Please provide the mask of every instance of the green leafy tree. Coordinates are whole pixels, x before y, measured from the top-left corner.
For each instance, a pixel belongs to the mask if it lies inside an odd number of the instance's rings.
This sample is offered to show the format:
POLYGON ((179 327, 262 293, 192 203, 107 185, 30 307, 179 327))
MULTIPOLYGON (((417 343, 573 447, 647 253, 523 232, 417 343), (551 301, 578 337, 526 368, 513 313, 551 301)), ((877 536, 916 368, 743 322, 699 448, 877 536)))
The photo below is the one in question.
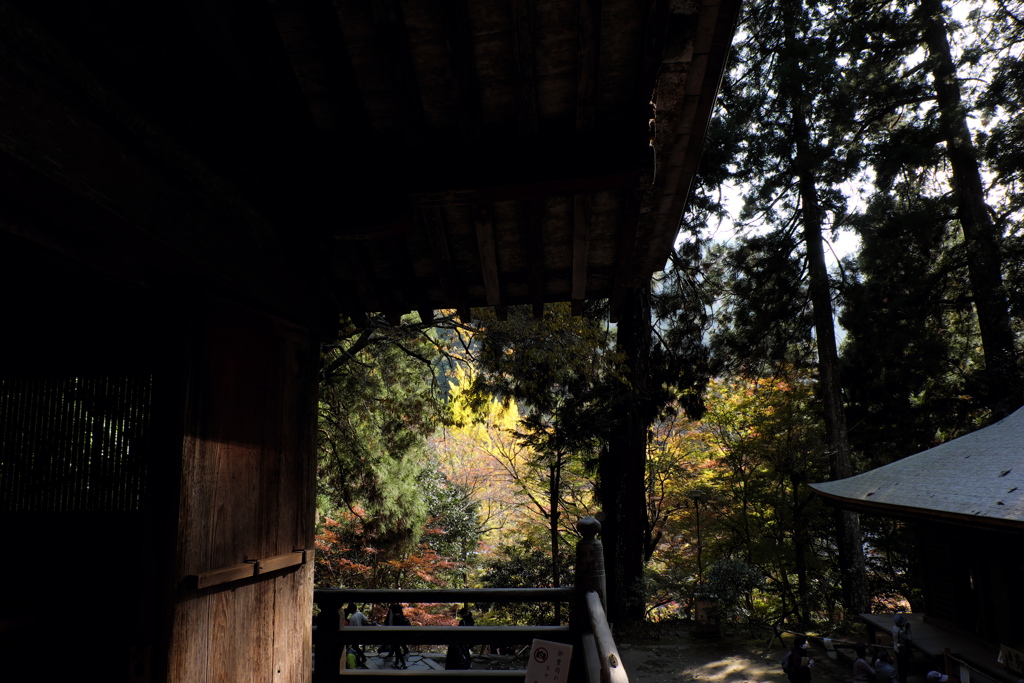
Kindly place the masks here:
POLYGON ((568 305, 549 307, 544 319, 536 319, 524 306, 510 309, 507 321, 486 317, 481 320, 480 350, 477 354, 478 370, 468 397, 478 407, 494 396, 519 406, 520 419, 515 432, 517 439, 533 455, 523 471, 542 475, 547 483, 547 501, 543 508, 548 525, 552 571, 556 584, 561 583, 560 538, 568 468, 572 462, 594 459, 607 425, 607 387, 601 380, 615 371, 614 358, 609 351, 609 333, 595 320, 585 316, 570 316, 568 305))
POLYGON ((480 535, 477 517, 478 505, 461 485, 448 479, 433 460, 428 459, 416 480, 427 510, 427 520, 417 534, 419 541, 415 547, 402 549, 376 547, 367 533, 366 514, 359 508, 338 511, 322 518, 317 537, 317 556, 316 577, 317 585, 368 588, 393 587, 465 587, 467 575, 478 561, 477 553, 480 535))
POLYGON ((810 624, 832 616, 838 595, 832 591, 838 571, 837 559, 822 504, 805 484, 823 479, 827 466, 823 454, 822 426, 813 379, 807 373, 793 373, 789 378, 753 379, 714 382, 709 392, 708 411, 702 421, 703 438, 717 457, 710 501, 719 511, 705 525, 705 540, 710 564, 723 558, 735 558, 760 571, 765 581, 762 593, 768 597, 758 616, 771 621, 796 613, 801 623, 810 624))
POLYGON ((426 500, 429 519, 423 538, 423 546, 433 552, 435 556, 450 564, 431 573, 432 580, 452 587, 467 587, 468 575, 478 562, 482 532, 479 517, 480 504, 472 498, 468 488, 446 476, 437 460, 431 459, 419 477, 419 484, 426 500))
POLYGON ((763 584, 764 578, 758 569, 737 558, 724 558, 715 562, 709 569, 706 589, 717 598, 719 613, 727 618, 738 619, 749 618, 753 611, 752 607, 753 601, 752 597, 754 590, 763 584))
POLYGON ((359 518, 364 542, 378 551, 378 559, 397 557, 416 546, 429 514, 418 480, 425 460, 426 439, 445 416, 434 369, 442 357, 443 347, 425 326, 414 323, 396 326, 374 318, 366 327, 347 326, 333 343, 324 345, 318 421, 318 493, 325 513, 343 509, 359 518))
MULTIPOLYGON (((515 543, 504 543, 499 545, 485 563, 481 581, 483 587, 494 587, 531 588, 556 586, 549 555, 550 551, 542 537, 528 536, 515 543)), ((481 603, 480 607, 486 612, 477 623, 547 625, 558 624, 565 613, 549 603, 481 603)), ((568 543, 559 545, 560 558, 559 565, 567 572, 574 571, 574 553, 568 543)))

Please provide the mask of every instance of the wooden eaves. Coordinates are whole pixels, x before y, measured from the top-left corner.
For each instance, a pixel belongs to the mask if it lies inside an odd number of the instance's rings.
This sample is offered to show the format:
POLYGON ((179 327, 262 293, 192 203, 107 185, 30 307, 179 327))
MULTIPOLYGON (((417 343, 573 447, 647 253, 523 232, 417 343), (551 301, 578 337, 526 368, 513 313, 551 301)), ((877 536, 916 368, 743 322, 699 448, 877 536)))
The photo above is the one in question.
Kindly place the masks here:
POLYGON ((299 301, 317 297, 325 312, 398 314, 528 304, 538 313, 547 302, 611 299, 614 314, 627 291, 663 267, 678 231, 733 36, 740 0, 596 0, 415 2, 394 0, 275 0, 263 3, 210 2, 180 7, 17 1, 0 2, 0 157, 8 178, 6 231, 126 279, 163 289, 211 288, 291 318, 308 318, 299 301), (87 241, 59 227, 86 215, 87 241), (35 224, 19 224, 16 215, 30 215, 35 224))

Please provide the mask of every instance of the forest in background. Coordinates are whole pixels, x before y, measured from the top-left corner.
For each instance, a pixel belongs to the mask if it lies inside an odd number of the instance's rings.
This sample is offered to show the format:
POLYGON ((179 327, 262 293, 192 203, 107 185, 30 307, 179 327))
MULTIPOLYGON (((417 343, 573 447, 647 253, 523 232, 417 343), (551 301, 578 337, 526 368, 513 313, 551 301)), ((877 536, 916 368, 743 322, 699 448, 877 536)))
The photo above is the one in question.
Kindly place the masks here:
MULTIPOLYGON (((609 568, 616 588, 613 620, 688 617, 695 593, 714 593, 729 619, 828 628, 870 608, 922 609, 911 528, 893 520, 834 512, 813 495, 806 484, 866 471, 979 428, 1024 404, 1019 362, 1024 284, 1021 175, 1024 168, 1023 2, 956 2, 956 16, 939 0, 910 2, 766 0, 746 3, 680 238, 665 270, 631 293, 621 319, 612 324, 604 302, 590 302, 583 316, 571 317, 568 305, 548 305, 543 320, 512 306, 502 321, 492 311, 474 310, 474 319, 408 317, 396 326, 375 315, 355 322, 323 347, 319 424, 317 585, 355 587, 543 586, 571 584, 575 521, 589 513, 604 521, 614 552, 627 566, 609 568), (830 263, 825 254, 842 234, 856 235, 858 249, 830 263)), ((507 613, 485 607, 480 623, 553 620, 554 613, 507 613)), ((414 623, 451 619, 447 612, 412 611, 414 623)))

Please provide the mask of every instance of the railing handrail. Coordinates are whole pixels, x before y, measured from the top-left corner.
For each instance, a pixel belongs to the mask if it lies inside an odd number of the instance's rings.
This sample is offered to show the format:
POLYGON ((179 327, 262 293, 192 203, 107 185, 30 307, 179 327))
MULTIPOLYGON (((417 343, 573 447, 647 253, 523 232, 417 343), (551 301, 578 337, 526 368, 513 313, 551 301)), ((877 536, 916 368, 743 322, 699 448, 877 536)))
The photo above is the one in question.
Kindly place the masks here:
POLYGON ((344 640, 351 644, 358 644, 400 641, 407 644, 474 643, 484 643, 501 645, 527 642, 533 638, 540 638, 558 641, 575 635, 569 626, 362 626, 358 627, 346 626, 340 632, 344 640))
POLYGON ((551 602, 570 602, 576 599, 576 590, 572 585, 563 587, 523 588, 436 589, 376 589, 322 588, 313 590, 315 598, 321 598, 331 601, 366 603, 421 603, 498 602, 502 603, 538 601, 551 602))
POLYGON ((600 596, 596 591, 588 591, 586 598, 586 604, 591 630, 595 640, 596 648, 600 663, 600 683, 628 683, 628 679, 615 643, 600 596))
POLYGON ((525 674, 525 669, 509 670, 484 670, 476 669, 454 670, 421 670, 411 674, 405 670, 361 669, 353 672, 339 675, 365 677, 377 679, 384 678, 391 678, 401 681, 408 681, 411 675, 418 679, 424 678, 457 679, 467 683, 471 681, 479 681, 483 683, 493 683, 507 679, 513 679, 519 683, 523 681, 525 674))
POLYGON ((318 644, 318 666, 314 674, 315 681, 335 680, 340 674, 407 680, 409 675, 434 677, 449 676, 466 682, 485 683, 492 679, 521 678, 526 671, 476 670, 423 672, 358 670, 343 674, 328 670, 339 666, 343 645, 401 641, 410 644, 488 643, 497 645, 524 644, 536 638, 571 644, 581 649, 577 661, 584 666, 580 674, 570 670, 571 680, 585 680, 589 683, 629 683, 610 628, 604 606, 606 595, 602 543, 596 537, 601 524, 590 516, 576 524, 581 536, 576 549, 576 587, 539 588, 425 589, 372 589, 324 588, 314 590, 314 601, 321 607, 313 642, 318 644), (517 602, 570 602, 574 607, 569 626, 344 626, 340 613, 346 603, 428 604, 449 603, 512 603, 517 602))

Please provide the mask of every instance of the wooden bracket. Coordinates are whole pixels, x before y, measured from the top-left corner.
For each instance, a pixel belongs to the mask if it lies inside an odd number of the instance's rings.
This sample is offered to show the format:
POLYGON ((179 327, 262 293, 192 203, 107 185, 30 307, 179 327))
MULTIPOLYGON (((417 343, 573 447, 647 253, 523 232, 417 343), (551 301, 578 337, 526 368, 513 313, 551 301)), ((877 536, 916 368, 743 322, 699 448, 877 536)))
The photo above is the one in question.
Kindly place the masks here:
POLYGON ((299 549, 292 552, 267 558, 252 560, 247 559, 242 563, 216 569, 189 576, 195 579, 197 588, 205 588, 250 578, 280 570, 305 564, 311 556, 312 550, 299 549))

